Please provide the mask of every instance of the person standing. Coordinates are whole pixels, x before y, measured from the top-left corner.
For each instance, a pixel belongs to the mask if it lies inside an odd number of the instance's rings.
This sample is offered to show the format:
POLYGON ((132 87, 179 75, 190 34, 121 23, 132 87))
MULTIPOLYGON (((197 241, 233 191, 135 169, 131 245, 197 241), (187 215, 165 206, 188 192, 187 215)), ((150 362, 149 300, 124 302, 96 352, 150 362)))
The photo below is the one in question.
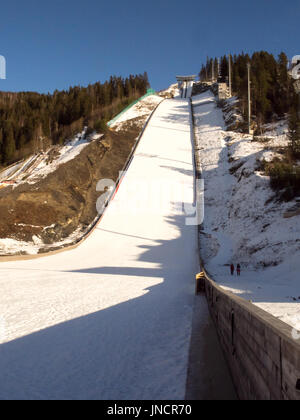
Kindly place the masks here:
POLYGON ((237 266, 237 275, 240 276, 241 274, 241 267, 239 263, 237 266))
POLYGON ((231 264, 230 269, 231 267, 231 274, 233 277, 235 269, 235 268, 234 264, 231 264))

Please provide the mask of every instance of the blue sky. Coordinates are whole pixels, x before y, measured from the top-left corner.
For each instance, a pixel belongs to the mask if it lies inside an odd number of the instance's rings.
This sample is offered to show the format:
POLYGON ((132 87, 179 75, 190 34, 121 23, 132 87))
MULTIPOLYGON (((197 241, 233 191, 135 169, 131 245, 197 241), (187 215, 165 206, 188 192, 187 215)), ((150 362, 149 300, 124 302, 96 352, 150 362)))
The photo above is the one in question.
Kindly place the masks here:
POLYGON ((264 49, 277 55, 283 49, 290 57, 300 53, 299 32, 300 0, 254 0, 250 1, 236 0, 204 0, 153 0, 149 1, 137 0, 84 0, 51 0, 10 0, 1 4, 0 13, 0 54, 7 59, 7 80, 0 80, 0 90, 12 91, 29 90, 44 92, 65 89, 72 85, 84 85, 108 79, 110 75, 126 76, 147 71, 152 87, 157 90, 165 88, 175 81, 176 74, 198 73, 207 55, 218 56, 226 53, 251 52, 264 49))

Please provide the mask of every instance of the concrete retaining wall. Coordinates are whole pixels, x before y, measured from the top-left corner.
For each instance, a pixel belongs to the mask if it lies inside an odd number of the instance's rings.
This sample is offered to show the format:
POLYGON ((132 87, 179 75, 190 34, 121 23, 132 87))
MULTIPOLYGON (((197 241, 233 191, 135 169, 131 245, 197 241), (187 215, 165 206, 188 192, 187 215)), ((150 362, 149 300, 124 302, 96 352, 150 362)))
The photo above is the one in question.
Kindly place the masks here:
MULTIPOLYGON (((205 293, 212 318, 215 324, 222 347, 229 366, 238 397, 243 400, 300 400, 300 334, 297 340, 292 337, 298 334, 288 325, 249 302, 223 289, 217 285, 205 270, 203 262, 201 261, 202 270, 204 275, 198 279, 197 291, 205 293)), ((196 178, 202 177, 201 170, 201 152, 192 128, 192 135, 195 145, 194 149, 196 170, 196 178)), ((199 253, 201 248, 199 233, 199 253)), ((193 106, 191 106, 193 119, 193 106)), ((199 225, 199 231, 203 228, 199 225)))
POLYGON ((216 326, 221 344, 230 367, 232 376, 239 398, 245 400, 300 400, 300 340, 293 339, 293 328, 252 304, 230 293, 225 291, 214 282, 205 271, 205 277, 201 280, 203 289, 206 295, 211 315, 216 326))

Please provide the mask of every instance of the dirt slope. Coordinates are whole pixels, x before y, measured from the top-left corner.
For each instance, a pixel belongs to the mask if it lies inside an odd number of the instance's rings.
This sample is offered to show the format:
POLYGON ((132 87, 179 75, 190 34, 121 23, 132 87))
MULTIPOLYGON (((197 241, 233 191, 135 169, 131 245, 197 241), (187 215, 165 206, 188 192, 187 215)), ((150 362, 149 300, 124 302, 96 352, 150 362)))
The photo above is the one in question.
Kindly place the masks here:
POLYGON ((96 191, 97 182, 103 178, 116 180, 126 161, 140 131, 139 123, 135 124, 131 122, 130 126, 118 132, 110 131, 100 140, 94 141, 72 160, 60 166, 57 170, 33 185, 23 184, 14 189, 10 187, 0 191, 0 238, 10 238, 22 241, 32 241, 35 237, 47 244, 53 244, 67 237, 79 227, 84 231, 96 217, 96 202, 100 193, 96 191))

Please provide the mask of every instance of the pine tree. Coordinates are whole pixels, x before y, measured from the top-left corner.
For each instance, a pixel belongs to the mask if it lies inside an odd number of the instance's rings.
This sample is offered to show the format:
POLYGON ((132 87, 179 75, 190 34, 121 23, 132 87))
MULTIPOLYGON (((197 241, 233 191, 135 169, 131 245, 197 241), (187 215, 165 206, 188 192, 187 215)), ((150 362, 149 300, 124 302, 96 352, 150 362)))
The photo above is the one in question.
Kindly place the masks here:
POLYGON ((139 75, 131 76, 126 79, 120 77, 112 76, 109 82, 102 83, 98 82, 87 87, 74 86, 67 91, 56 91, 52 94, 44 95, 30 92, 12 93, 0 92, 0 152, 1 156, 0 161, 4 165, 17 158, 40 150, 40 137, 48 145, 62 143, 70 136, 82 128, 83 123, 88 124, 93 127, 95 122, 100 120, 111 119, 113 115, 137 97, 145 94, 149 85, 147 72, 139 75), (23 155, 22 149, 27 150, 23 155))
POLYGON ((228 80, 229 65, 228 60, 226 56, 223 56, 221 60, 220 70, 221 76, 221 81, 223 82, 227 82, 228 80))
POLYGON ((11 124, 8 123, 6 128, 5 133, 3 144, 3 158, 5 163, 9 163, 12 161, 16 149, 14 135, 13 130, 11 124))
POLYGON ((295 158, 299 158, 300 156, 300 121, 298 116, 297 109, 293 107, 290 112, 288 121, 289 123, 289 130, 288 134, 289 142, 289 146, 293 157, 295 158))
MULTIPOLYGON (((250 62, 251 66, 251 88, 253 115, 258 125, 258 129, 263 127, 264 124, 283 117, 288 114, 292 107, 294 92, 293 82, 288 73, 287 65, 288 61, 286 54, 282 52, 276 61, 273 55, 265 51, 254 52, 251 57, 247 54, 234 55, 232 61, 232 86, 234 95, 238 96, 241 113, 246 116, 247 108, 248 86, 247 63, 250 62)), ((202 65, 199 75, 201 81, 210 80, 211 72, 211 62, 215 64, 217 59, 212 59, 208 57, 205 65, 202 65)), ((221 75, 219 82, 228 82, 228 56, 223 56, 220 63, 221 75)))
POLYGON ((218 64, 218 60, 216 57, 214 60, 214 65, 213 63, 214 67, 214 76, 217 81, 218 75, 218 68, 219 68, 218 64))

